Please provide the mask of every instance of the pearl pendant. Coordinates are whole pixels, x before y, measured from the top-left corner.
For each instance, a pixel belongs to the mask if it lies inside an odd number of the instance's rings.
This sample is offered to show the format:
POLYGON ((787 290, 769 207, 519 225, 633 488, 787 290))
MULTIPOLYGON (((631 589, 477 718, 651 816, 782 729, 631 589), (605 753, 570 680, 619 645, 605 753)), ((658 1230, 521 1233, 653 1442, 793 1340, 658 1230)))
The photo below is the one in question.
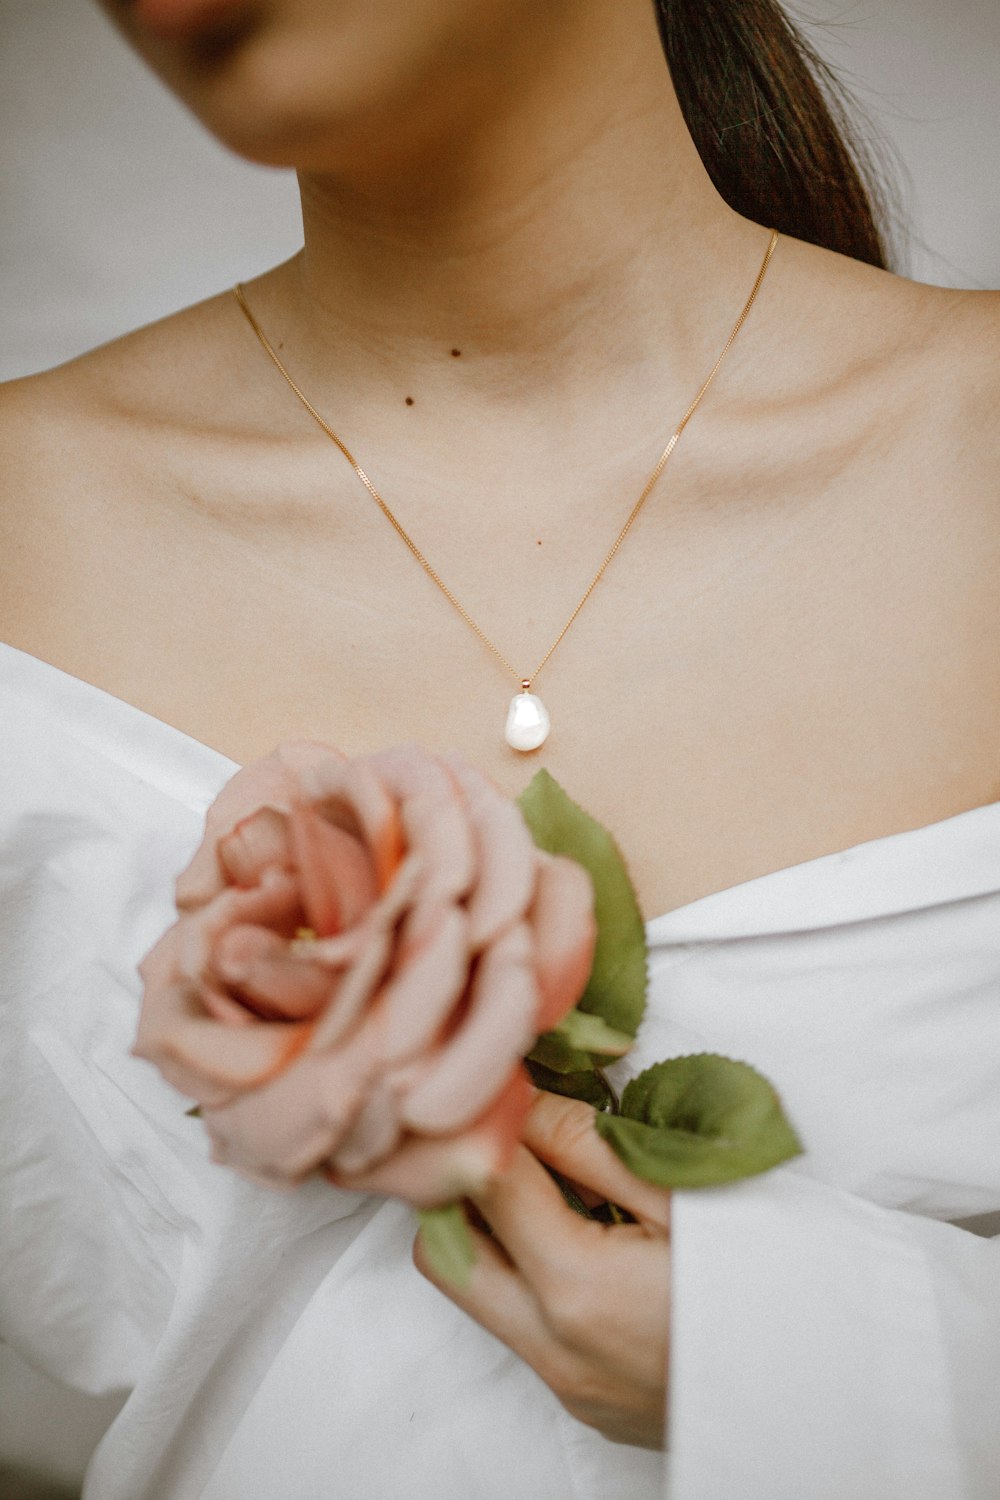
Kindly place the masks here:
POLYGON ((505 738, 508 745, 521 752, 529 752, 541 747, 550 733, 551 723, 549 715, 540 698, 528 691, 526 685, 511 700, 505 727, 505 738))

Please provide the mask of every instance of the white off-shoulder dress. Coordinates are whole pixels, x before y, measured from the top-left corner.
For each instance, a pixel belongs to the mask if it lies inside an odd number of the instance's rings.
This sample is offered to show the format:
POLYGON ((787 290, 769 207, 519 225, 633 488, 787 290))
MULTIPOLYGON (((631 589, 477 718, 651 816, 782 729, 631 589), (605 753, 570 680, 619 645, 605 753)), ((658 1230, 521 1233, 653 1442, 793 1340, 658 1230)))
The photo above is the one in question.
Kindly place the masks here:
POLYGON ((613 1445, 569 1416, 534 1373, 427 1284, 411 1266, 412 1214, 400 1203, 344 1193, 316 1180, 287 1195, 255 1186, 210 1163, 203 1128, 150 1065, 130 1056, 140 990, 135 964, 173 918, 172 883, 200 840, 204 811, 237 764, 131 705, 9 646, 0 646, 0 1078, 0 1335, 43 1371, 87 1393, 131 1392, 88 1468, 86 1500, 705 1500, 996 1500, 1000 1495, 1000 1240, 1000 1114, 1000 803, 756 878, 650 921, 650 1000, 631 1068, 675 1054, 712 1049, 752 1062, 777 1085, 807 1153, 772 1173, 731 1187, 674 1195, 668 1454, 613 1445))

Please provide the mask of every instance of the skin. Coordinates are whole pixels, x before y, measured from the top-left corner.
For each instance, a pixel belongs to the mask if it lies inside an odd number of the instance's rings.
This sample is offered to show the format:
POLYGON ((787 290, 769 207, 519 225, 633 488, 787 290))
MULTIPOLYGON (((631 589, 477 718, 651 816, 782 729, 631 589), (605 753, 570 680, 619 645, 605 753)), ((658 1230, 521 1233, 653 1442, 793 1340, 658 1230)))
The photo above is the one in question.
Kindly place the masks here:
MULTIPOLYGON (((265 357, 228 290, 45 373, 0 387, 0 557, 0 636, 246 763, 292 735, 330 740, 351 754, 407 739, 458 750, 514 795, 542 763, 620 839, 647 916, 792 864, 951 816, 1000 798, 998 447, 1000 295, 930 289, 785 238, 738 345, 610 570, 536 684, 553 716, 553 739, 530 761, 507 749, 500 733, 512 682, 448 606, 265 357)), ((647 0, 340 0, 261 0, 244 32, 209 58, 141 31, 126 6, 107 0, 108 16, 213 134, 248 159, 296 167, 302 190, 304 250, 247 284, 247 299, 301 387, 351 447, 432 563, 520 671, 530 672, 562 627, 727 337, 758 270, 768 233, 734 214, 714 193, 679 113, 647 0)), ((572 1412, 621 1442, 662 1442, 669 1249, 667 1196, 643 1188, 639 1226, 602 1230, 566 1210, 539 1159, 602 1192, 613 1165, 583 1106, 546 1100, 511 1170, 477 1205, 494 1230, 462 1306, 534 1365, 572 1412)), ((628 1208, 639 1188, 617 1163, 613 1196, 628 1208)))

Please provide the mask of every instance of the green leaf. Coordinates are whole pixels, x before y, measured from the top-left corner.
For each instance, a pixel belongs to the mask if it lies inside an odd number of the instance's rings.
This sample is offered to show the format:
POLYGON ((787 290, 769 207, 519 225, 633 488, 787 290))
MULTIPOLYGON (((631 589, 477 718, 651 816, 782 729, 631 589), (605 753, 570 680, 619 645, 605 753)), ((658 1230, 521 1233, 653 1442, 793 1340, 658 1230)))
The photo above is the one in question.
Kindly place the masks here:
POLYGON ((442 1207, 417 1210, 420 1227, 420 1238, 429 1263, 439 1278, 461 1290, 465 1289, 469 1284, 475 1259, 475 1249, 470 1229, 461 1203, 453 1203, 442 1207))
POLYGON ((547 1068, 530 1057, 527 1061, 528 1070, 534 1084, 539 1089, 565 1097, 569 1097, 584 1101, 599 1110, 612 1109, 615 1104, 615 1096, 601 1073, 591 1067, 584 1071, 562 1073, 547 1068))
POLYGON ((630 1048, 634 1039, 633 1035, 612 1029, 601 1016, 575 1009, 567 1015, 546 1035, 560 1037, 569 1047, 591 1054, 597 1054, 605 1058, 617 1058, 623 1056, 630 1048))
POLYGON ((578 1009, 603 1018, 610 1028, 634 1037, 644 1012, 647 978, 645 928, 635 893, 623 859, 610 833, 571 799, 551 774, 542 768, 517 800, 537 846, 551 853, 566 855, 581 864, 590 874, 594 889, 598 934, 594 960, 588 984, 578 1009))
POLYGON ((553 1030, 539 1037, 531 1051, 527 1056, 528 1061, 538 1063, 552 1072, 559 1074, 575 1074, 593 1070, 595 1066, 594 1060, 588 1054, 570 1046, 562 1036, 553 1030))
POLYGON ((712 1053, 670 1059, 652 1066, 627 1085, 622 1097, 620 1116, 601 1114, 595 1120, 597 1130, 636 1175, 665 1188, 689 1188, 718 1185, 762 1173, 801 1153, 802 1147, 783 1111, 779 1097, 770 1083, 750 1066, 712 1053))
POLYGON ((574 1009, 558 1025, 538 1038, 527 1058, 558 1074, 584 1073, 624 1055, 632 1045, 632 1035, 609 1028, 603 1018, 574 1009))

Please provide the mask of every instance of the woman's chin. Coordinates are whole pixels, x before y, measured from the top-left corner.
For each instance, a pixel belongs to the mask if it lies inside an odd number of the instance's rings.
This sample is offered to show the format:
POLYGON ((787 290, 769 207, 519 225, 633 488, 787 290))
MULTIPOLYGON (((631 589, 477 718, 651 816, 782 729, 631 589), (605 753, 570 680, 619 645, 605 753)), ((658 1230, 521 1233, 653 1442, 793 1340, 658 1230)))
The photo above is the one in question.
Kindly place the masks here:
POLYGON ((246 160, 266 166, 333 174, 392 170, 393 163, 424 135, 434 116, 434 96, 417 95, 382 68, 355 64, 348 53, 339 69, 331 69, 325 58, 320 68, 304 52, 297 38, 279 36, 264 28, 223 57, 200 64, 172 58, 170 66, 157 65, 163 79, 200 122, 225 147, 246 160))
POLYGON ((337 158, 349 149, 349 139, 340 147, 340 138, 352 136, 351 119, 358 114, 367 115, 363 99, 342 99, 344 79, 331 78, 328 65, 317 68, 315 59, 305 55, 299 38, 282 33, 280 26, 269 25, 252 4, 242 3, 232 8, 228 24, 169 39, 133 35, 133 44, 166 85, 219 142, 240 157, 264 165, 289 168, 335 168, 337 158))
POLYGON ((163 41, 180 41, 209 45, 223 43, 227 37, 246 30, 254 19, 253 12, 259 9, 254 0, 128 0, 128 15, 137 33, 146 33, 163 41))
POLYGON ((121 0, 99 1, 150 67, 214 137, 234 153, 258 164, 315 172, 390 171, 425 139, 438 137, 449 116, 457 118, 474 104, 492 63, 480 32, 493 33, 484 23, 512 0, 409 0, 405 6, 356 0, 340 5, 323 0, 121 0))
POLYGON ((248 88, 244 76, 221 79, 208 96, 187 94, 186 101, 206 129, 226 148, 247 161, 264 166, 335 175, 366 157, 371 140, 371 120, 365 111, 359 121, 352 109, 338 109, 337 101, 326 98, 312 103, 299 92, 283 92, 272 78, 265 88, 248 88))

